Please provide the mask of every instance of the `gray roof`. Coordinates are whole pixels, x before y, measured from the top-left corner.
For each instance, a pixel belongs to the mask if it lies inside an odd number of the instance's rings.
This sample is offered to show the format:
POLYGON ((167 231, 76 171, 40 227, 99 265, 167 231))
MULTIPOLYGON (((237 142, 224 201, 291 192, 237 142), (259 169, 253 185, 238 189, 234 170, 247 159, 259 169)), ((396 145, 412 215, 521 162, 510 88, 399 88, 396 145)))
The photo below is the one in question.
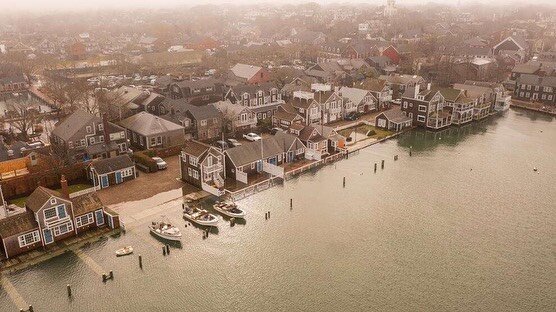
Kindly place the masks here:
POLYGON ((519 84, 535 85, 546 87, 551 87, 556 88, 556 77, 551 76, 545 77, 540 76, 536 75, 524 74, 518 78, 516 83, 519 84))
POLYGON ((95 116, 84 110, 78 108, 74 113, 67 117, 56 125, 52 133, 65 141, 69 141, 74 135, 84 127, 91 122, 96 118, 101 119, 95 116))
POLYGON ((370 92, 369 90, 359 89, 358 88, 342 87, 340 90, 342 97, 349 99, 351 102, 357 105, 361 103, 367 94, 371 93, 370 92))
POLYGON ((376 117, 378 118, 378 116, 383 115, 390 121, 396 123, 401 123, 409 121, 413 120, 412 119, 411 117, 406 116, 404 112, 402 112, 400 107, 398 106, 394 106, 394 107, 388 110, 384 111, 376 117))
POLYGON ((159 117, 143 111, 125 119, 119 122, 120 125, 125 128, 144 136, 149 136, 153 135, 162 134, 173 131, 178 130, 183 130, 184 127, 159 117))
POLYGON ((186 111, 189 111, 193 117, 197 120, 203 120, 213 118, 220 118, 221 114, 219 110, 215 107, 213 105, 197 106, 190 105, 190 106, 186 108, 186 111))
POLYGON ((96 171, 97 174, 105 174, 119 170, 125 169, 131 167, 135 165, 134 163, 128 155, 121 155, 119 156, 103 159, 93 161, 89 166, 96 171))
POLYGON ((60 198, 63 198, 61 193, 50 189, 45 187, 39 186, 31 194, 27 199, 25 203, 26 207, 34 212, 38 212, 43 205, 53 196, 60 198))
POLYGON ((283 149, 281 145, 276 139, 273 135, 272 137, 268 137, 256 142, 251 142, 229 149, 225 150, 225 152, 232 161, 235 166, 238 167, 246 165, 252 163, 261 159, 261 155, 264 155, 264 158, 275 156, 279 154, 283 153, 283 149), (262 146, 262 152, 261 149, 261 144, 262 146))

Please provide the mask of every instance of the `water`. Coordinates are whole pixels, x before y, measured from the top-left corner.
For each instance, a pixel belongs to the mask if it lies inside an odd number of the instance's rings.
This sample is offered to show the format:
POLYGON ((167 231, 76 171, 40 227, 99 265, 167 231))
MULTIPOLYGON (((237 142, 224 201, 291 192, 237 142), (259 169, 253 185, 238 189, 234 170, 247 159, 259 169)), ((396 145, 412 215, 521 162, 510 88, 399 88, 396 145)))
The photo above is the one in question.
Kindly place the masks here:
MULTIPOLYGON (((373 310, 434 311, 554 311, 556 304, 555 224, 556 220, 556 121, 546 116, 520 111, 510 111, 503 117, 440 133, 414 131, 394 140, 363 150, 357 155, 248 198, 239 203, 248 210, 247 222, 231 227, 224 222, 204 241, 200 227, 184 227, 178 201, 171 201, 153 209, 181 226, 184 235, 182 248, 174 247, 169 256, 163 258, 160 244, 145 230, 152 217, 139 213, 131 220, 128 233, 118 238, 109 238, 84 249, 84 254, 106 270, 115 271, 115 280, 103 284, 100 277, 77 255, 70 253, 6 277, 25 301, 34 305, 36 311, 189 311, 369 311, 373 310), (134 245, 136 256, 115 258, 112 251, 124 245, 134 245), (386 159, 385 169, 373 174, 373 165, 386 159), (73 284, 74 299, 67 299, 65 285, 73 284), (138 268, 137 254, 143 254, 144 270, 138 268), (270 221, 264 218, 265 211, 271 211, 270 221), (409 145, 413 147, 413 157, 408 156, 409 145), (393 155, 400 155, 399 161, 393 161, 393 155), (290 197, 295 205, 289 210, 290 197), (341 187, 345 175, 346 189, 341 187)), ((0 311, 18 311, 3 286, 0 290, 0 311)), ((129 203, 125 209, 137 209, 151 202, 129 203)))

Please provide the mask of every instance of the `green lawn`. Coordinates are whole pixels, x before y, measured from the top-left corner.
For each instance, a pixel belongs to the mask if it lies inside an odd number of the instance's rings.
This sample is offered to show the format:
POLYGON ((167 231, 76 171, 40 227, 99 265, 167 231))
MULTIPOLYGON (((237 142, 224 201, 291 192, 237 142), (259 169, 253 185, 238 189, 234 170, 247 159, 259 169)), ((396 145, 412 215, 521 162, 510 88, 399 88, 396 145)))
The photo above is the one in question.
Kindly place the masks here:
MULTIPOLYGON (((92 185, 88 184, 76 184, 72 185, 69 185, 69 192, 72 193, 76 192, 92 187, 92 185)), ((20 207, 24 207, 24 205, 27 199, 27 196, 23 197, 22 197, 14 199, 7 201, 11 204, 14 204, 20 207)), ((61 189, 57 189, 57 191, 61 191, 61 189)))

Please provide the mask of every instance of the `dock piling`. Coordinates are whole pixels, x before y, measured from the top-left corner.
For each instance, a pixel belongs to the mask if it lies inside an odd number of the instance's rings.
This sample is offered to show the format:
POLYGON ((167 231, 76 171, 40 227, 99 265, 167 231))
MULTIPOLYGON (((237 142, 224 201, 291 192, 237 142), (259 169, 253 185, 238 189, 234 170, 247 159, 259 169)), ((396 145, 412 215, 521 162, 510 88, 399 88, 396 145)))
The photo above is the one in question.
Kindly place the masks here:
POLYGON ((395 155, 394 158, 395 161, 399 160, 398 159, 398 155, 395 155))
POLYGON ((165 246, 162 246, 162 252, 165 257, 166 255, 166 250, 165 246))
POLYGON ((167 243, 166 248, 166 254, 169 255, 170 253, 170 247, 167 243))
POLYGON ((102 276, 102 281, 105 282, 107 281, 107 277, 106 273, 103 273, 102 276))
POLYGON ((230 218, 230 225, 232 228, 235 224, 235 218, 231 217, 233 218, 230 218))
POLYGON ((142 257, 143 256, 139 255, 139 265, 140 269, 143 269, 142 261, 142 257))
POLYGON ((268 218, 270 218, 270 211, 268 211, 268 218))
POLYGON ((265 220, 268 220, 268 214, 269 213, 265 212, 265 220))
POLYGON ((294 199, 290 198, 290 210, 293 209, 293 200, 294 199))
POLYGON ((377 168, 377 163, 374 163, 374 171, 376 174, 377 168))
POLYGON ((410 146, 409 149, 409 156, 412 156, 412 146, 410 146))
POLYGON ((114 279, 114 276, 113 271, 109 271, 109 277, 110 279, 114 279))
POLYGON ((71 286, 70 284, 67 284, 67 289, 68 297, 72 297, 72 293, 71 286))
POLYGON ((381 169, 384 169, 384 166, 385 162, 386 161, 382 160, 381 165, 381 169))
POLYGON ((346 179, 344 176, 343 178, 343 187, 345 188, 346 183, 346 179))
POLYGON ((34 312, 34 309, 32 305, 29 305, 29 310, 28 311, 30 312, 34 312))

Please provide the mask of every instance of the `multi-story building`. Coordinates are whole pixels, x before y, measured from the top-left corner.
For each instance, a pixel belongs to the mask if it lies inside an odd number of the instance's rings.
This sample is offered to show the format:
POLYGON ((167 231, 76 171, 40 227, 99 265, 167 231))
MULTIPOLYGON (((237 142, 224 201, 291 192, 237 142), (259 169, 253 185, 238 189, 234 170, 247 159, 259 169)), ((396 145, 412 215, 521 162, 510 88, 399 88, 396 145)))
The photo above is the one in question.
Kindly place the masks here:
POLYGON ((377 105, 378 101, 370 90, 359 89, 359 88, 342 87, 339 92, 344 100, 343 112, 345 116, 351 112, 364 113, 372 112, 377 110, 377 105))
POLYGON ((516 81, 516 86, 514 92, 514 97, 521 100, 537 102, 554 105, 556 104, 556 76, 542 76, 530 74, 522 74, 516 81))
POLYGON ((195 140, 191 140, 186 142, 185 146, 180 155, 180 165, 181 179, 186 182, 198 187, 214 195, 219 196, 223 194, 224 183, 226 176, 224 154, 216 148, 195 140))
POLYGON ((412 118, 412 124, 418 126, 436 130, 449 126, 452 118, 451 107, 447 106, 444 97, 438 88, 431 88, 429 87, 421 92, 419 85, 417 85, 412 89, 408 89, 402 97, 401 102, 401 108, 408 116, 412 118))
POLYGON ((117 125, 107 121, 107 117, 103 118, 95 116, 84 110, 79 109, 57 124, 51 134, 50 142, 53 146, 62 149, 63 153, 69 157, 72 161, 83 161, 98 158, 109 158, 128 152, 127 139, 125 129, 117 125))
POLYGON ((255 85, 239 85, 230 87, 224 96, 224 100, 228 100, 232 103, 248 107, 257 114, 257 120, 263 120, 272 117, 280 105, 284 103, 282 99, 282 95, 278 87, 274 83, 269 82, 255 85))
POLYGON ((143 111, 119 122, 122 127, 126 129, 131 145, 138 150, 157 148, 166 148, 178 145, 183 144, 185 140, 185 134, 184 127, 180 125, 143 111))
POLYGON ((296 113, 303 117, 304 123, 307 125, 314 123, 320 123, 322 118, 321 113, 321 107, 314 97, 315 97, 314 93, 310 92, 302 91, 294 91, 292 99, 287 103, 295 109, 296 113))
POLYGON ((227 132, 236 133, 242 133, 249 132, 257 126, 258 118, 257 120, 257 115, 250 107, 234 104, 232 104, 229 100, 212 103, 211 105, 218 109, 222 115, 222 122, 224 127, 227 132))
POLYGON ((201 79, 196 81, 190 80, 186 80, 174 82, 169 85, 170 98, 174 99, 185 99, 190 104, 200 106, 222 100, 224 87, 222 82, 217 79, 210 78, 208 79, 201 79))

